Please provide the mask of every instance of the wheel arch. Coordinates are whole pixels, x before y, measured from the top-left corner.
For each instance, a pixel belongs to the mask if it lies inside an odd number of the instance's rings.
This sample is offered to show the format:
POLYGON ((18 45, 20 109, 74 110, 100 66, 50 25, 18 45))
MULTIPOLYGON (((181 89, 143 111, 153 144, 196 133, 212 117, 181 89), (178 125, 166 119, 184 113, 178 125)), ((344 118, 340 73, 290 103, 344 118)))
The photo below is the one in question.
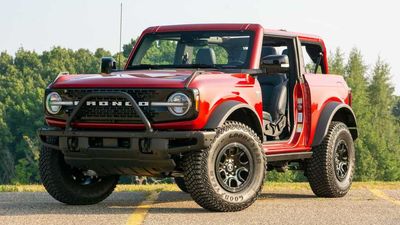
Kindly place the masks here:
POLYGON ((262 122, 257 115, 256 111, 247 104, 237 101, 233 100, 229 100, 224 102, 217 107, 212 113, 209 118, 204 128, 205 129, 215 129, 222 126, 226 121, 230 120, 240 122, 248 126, 254 130, 261 140, 263 140, 263 131, 262 122))
POLYGON ((349 105, 339 102, 331 102, 326 105, 322 111, 320 116, 318 122, 315 132, 314 138, 312 143, 312 147, 320 145, 327 134, 330 125, 332 121, 339 121, 345 123, 348 127, 352 136, 353 140, 356 140, 358 137, 357 123, 355 115, 353 111, 349 105))

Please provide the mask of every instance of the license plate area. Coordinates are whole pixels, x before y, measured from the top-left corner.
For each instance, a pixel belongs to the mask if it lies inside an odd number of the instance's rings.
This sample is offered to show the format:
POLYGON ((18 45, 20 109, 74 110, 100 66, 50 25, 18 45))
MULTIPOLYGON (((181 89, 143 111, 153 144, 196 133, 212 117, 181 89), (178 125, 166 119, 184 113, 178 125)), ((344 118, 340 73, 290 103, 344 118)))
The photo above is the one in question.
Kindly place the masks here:
POLYGON ((129 138, 104 138, 94 137, 90 137, 88 141, 89 143, 89 147, 94 148, 130 148, 131 145, 130 140, 129 138))

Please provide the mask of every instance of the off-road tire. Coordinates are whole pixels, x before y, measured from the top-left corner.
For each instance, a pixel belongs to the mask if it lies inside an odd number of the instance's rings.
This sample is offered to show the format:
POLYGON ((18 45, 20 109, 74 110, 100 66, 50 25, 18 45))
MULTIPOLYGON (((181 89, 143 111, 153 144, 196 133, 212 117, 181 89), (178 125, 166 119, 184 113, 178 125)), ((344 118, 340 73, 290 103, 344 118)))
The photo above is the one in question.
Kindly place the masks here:
POLYGON ((208 149, 189 153, 185 155, 183 162, 184 175, 185 183, 189 192, 196 203, 208 210, 221 212, 240 211, 252 205, 260 193, 264 182, 265 174, 265 155, 263 151, 260 139, 252 129, 242 123, 230 121, 225 123, 222 127, 217 129, 215 137, 208 149), (215 170, 216 157, 223 148, 230 143, 239 143, 243 145, 250 151, 252 166, 253 173, 250 177, 248 182, 244 189, 237 192, 230 192, 224 189, 218 180, 215 170))
POLYGON ((72 205, 84 205, 95 204, 107 198, 113 191, 118 181, 119 176, 108 176, 102 177, 95 183, 84 185, 80 184, 73 179, 71 173, 71 167, 65 163, 63 154, 60 151, 45 147, 42 147, 40 153, 39 164, 39 168, 41 179, 46 190, 52 197, 61 202, 72 205))
POLYGON ((186 193, 188 193, 188 190, 185 184, 184 178, 182 177, 174 177, 174 180, 176 184, 179 188, 182 191, 186 193))
POLYGON ((330 125, 327 135, 319 146, 313 148, 313 155, 311 159, 306 160, 306 175, 312 190, 317 197, 341 197, 347 194, 351 186, 355 167, 355 150, 353 140, 348 128, 344 123, 333 121, 330 125), (335 155, 337 144, 343 140, 346 144, 348 153, 348 169, 347 173, 341 181, 337 176, 335 170, 335 155))

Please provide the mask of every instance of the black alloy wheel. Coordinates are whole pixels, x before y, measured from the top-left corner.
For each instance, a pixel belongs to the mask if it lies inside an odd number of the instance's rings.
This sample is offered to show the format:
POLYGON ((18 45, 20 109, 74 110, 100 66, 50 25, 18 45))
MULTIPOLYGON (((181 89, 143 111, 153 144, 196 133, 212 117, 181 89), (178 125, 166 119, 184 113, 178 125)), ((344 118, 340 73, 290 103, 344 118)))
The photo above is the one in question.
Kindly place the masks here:
POLYGON ((248 186, 250 178, 252 174, 253 161, 250 153, 248 148, 242 144, 235 142, 227 145, 220 151, 217 157, 216 166, 215 164, 216 169, 215 169, 218 181, 223 188, 228 191, 233 193, 238 192, 242 190, 248 186))
POLYGON ((334 163, 336 176, 339 181, 343 181, 345 178, 347 174, 349 169, 348 166, 349 165, 348 148, 346 143, 344 140, 340 140, 337 144, 335 150, 335 156, 334 163))
POLYGON ((264 181, 266 168, 265 155, 260 138, 251 128, 244 124, 234 121, 228 121, 221 127, 216 130, 217 134, 209 147, 199 151, 193 151, 185 154, 182 166, 184 173, 184 177, 185 185, 192 198, 202 207, 211 211, 225 212, 240 211, 250 206, 256 200, 262 189, 264 181))

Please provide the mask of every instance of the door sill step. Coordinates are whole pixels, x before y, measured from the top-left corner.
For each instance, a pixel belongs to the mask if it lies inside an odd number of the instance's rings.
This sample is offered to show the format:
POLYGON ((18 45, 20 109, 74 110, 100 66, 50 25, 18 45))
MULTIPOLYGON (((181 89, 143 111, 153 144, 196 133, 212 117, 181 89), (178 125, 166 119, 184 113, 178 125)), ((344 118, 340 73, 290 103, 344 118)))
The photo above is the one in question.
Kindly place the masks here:
POLYGON ((277 154, 267 155, 267 162, 282 161, 294 160, 301 159, 311 158, 312 157, 312 153, 311 151, 309 152, 301 152, 289 153, 277 154))

